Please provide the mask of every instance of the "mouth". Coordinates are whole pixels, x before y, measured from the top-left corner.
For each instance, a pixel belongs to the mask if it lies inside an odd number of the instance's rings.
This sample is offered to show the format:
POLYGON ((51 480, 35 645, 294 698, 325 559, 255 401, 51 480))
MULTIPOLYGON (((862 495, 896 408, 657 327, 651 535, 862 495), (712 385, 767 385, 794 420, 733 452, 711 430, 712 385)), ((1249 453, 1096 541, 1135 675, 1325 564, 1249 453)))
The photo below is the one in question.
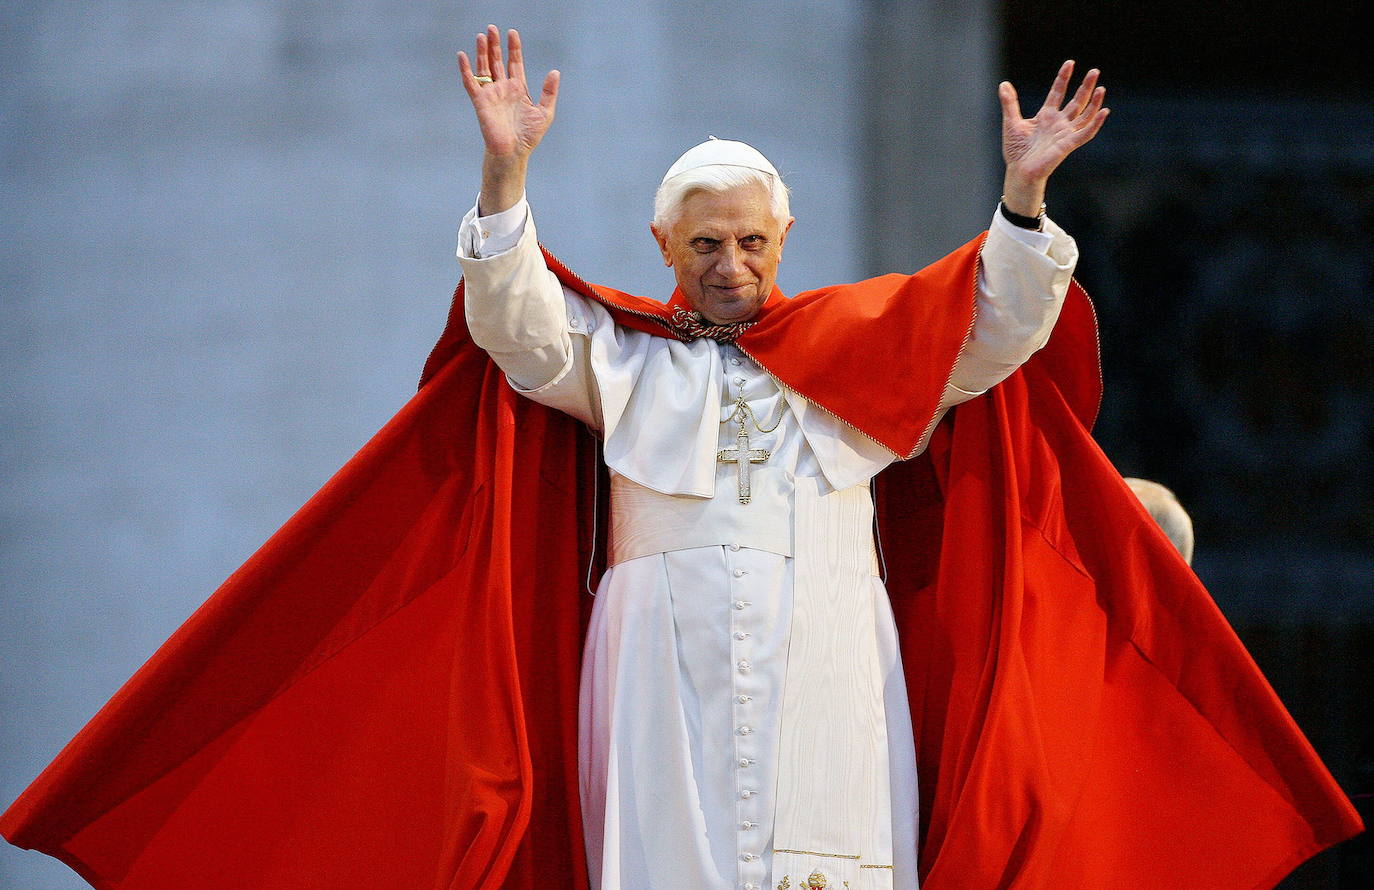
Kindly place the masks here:
POLYGON ((747 320, 757 312, 759 300, 757 298, 759 283, 755 281, 748 281, 738 284, 710 284, 702 283, 703 313, 715 323, 731 324, 747 320))

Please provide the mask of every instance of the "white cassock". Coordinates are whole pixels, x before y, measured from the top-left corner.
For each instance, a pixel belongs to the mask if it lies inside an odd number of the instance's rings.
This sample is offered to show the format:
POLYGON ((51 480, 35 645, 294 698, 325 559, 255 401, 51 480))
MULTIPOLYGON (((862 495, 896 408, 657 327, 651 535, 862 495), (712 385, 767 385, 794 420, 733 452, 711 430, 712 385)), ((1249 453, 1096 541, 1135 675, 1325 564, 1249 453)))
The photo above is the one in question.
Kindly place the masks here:
MULTIPOLYGON (((805 887, 815 872, 834 890, 916 888, 917 790, 911 724, 893 619, 874 549, 870 479, 894 459, 890 452, 779 384, 735 347, 702 338, 689 344, 616 326, 603 306, 563 288, 544 264, 524 199, 515 208, 486 218, 469 211, 460 231, 459 254, 466 282, 466 317, 473 339, 493 357, 517 391, 583 421, 601 436, 611 479, 611 566, 598 585, 581 674, 579 757, 582 807, 591 884, 599 890, 756 890, 805 887), (750 449, 767 449, 768 459, 748 464, 750 503, 739 502, 741 463, 717 460, 719 453, 737 446, 736 399, 742 394, 753 415, 745 420, 750 449)), ((945 392, 945 408, 973 397, 1006 377, 1049 339, 1078 254, 1072 239, 1047 220, 1044 233, 1018 229, 996 214, 983 250, 976 325, 945 392)))

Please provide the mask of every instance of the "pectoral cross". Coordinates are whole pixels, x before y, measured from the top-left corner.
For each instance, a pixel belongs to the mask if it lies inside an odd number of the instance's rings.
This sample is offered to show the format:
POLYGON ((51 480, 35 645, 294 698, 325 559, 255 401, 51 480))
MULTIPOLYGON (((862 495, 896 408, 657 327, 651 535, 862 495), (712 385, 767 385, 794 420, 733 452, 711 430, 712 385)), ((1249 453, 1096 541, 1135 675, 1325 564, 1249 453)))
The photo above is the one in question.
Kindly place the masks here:
POLYGON ((751 463, 760 463, 767 460, 772 455, 768 449, 751 449, 747 430, 741 422, 735 447, 719 450, 717 458, 719 462, 734 462, 738 464, 738 498, 740 504, 749 504, 751 499, 750 476, 749 467, 751 463))

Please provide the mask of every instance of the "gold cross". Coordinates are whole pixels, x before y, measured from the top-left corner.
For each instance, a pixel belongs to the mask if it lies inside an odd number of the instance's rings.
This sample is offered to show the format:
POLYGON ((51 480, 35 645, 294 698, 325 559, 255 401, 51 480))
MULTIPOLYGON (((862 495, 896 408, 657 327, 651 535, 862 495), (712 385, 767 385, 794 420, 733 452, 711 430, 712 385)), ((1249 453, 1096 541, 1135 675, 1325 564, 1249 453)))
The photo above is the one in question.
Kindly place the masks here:
POLYGON ((766 461, 772 455, 768 449, 751 449, 747 429, 741 424, 735 447, 719 450, 718 455, 718 462, 734 462, 738 464, 738 498, 740 504, 749 504, 751 499, 749 464, 766 461))

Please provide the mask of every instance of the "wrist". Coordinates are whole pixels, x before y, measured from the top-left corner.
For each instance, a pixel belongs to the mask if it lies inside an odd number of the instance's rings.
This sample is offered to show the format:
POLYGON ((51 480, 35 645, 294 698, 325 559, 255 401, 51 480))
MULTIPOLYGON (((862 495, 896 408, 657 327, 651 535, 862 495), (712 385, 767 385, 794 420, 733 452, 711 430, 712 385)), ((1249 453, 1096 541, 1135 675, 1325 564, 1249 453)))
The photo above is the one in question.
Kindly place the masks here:
POLYGON ((1013 214, 1025 217, 1038 217, 1043 214, 1046 186, 1046 179, 1029 179, 1015 175, 1009 168, 1003 184, 1002 201, 1007 210, 1013 214))
POLYGON ((528 156, 494 155, 488 153, 483 156, 482 184, 478 202, 479 215, 487 216, 507 210, 517 204, 525 192, 528 156))

